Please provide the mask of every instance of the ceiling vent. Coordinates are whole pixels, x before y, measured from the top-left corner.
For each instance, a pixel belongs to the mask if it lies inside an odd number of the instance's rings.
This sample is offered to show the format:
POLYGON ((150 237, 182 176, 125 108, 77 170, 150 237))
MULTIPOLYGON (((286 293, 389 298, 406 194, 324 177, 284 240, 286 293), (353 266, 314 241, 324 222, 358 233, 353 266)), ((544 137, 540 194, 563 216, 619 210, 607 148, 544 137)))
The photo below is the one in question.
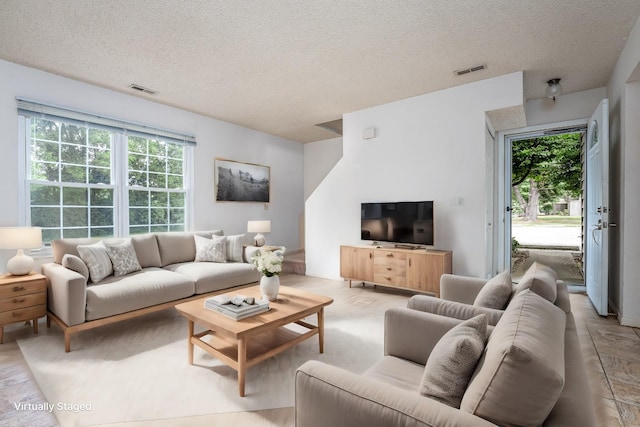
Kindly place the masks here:
POLYGON ((136 84, 131 84, 128 86, 132 89, 148 94, 153 95, 157 94, 157 91, 152 90, 136 84))
POLYGON ((336 134, 341 135, 342 135, 343 131, 342 127, 343 123, 342 119, 337 119, 339 120, 335 120, 318 124, 314 125, 316 126, 324 129, 336 134))
POLYGON ((454 71, 455 75, 460 76, 474 72, 486 69, 487 67, 484 65, 478 65, 472 67, 460 70, 454 71))

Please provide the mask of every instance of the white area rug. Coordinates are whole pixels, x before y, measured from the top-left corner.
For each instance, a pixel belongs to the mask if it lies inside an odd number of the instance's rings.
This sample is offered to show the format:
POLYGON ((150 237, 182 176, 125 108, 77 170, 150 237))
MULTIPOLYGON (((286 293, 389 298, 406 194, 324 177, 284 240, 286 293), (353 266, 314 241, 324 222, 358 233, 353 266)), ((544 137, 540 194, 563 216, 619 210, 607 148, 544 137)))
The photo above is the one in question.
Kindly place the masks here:
MULTIPOLYGON (((327 281, 321 289, 303 281, 301 288, 331 296, 336 300, 325 311, 325 354, 318 354, 318 338, 314 337, 248 370, 246 382, 246 397, 239 398, 236 372, 196 347, 193 367, 187 364, 187 322, 173 309, 89 331, 79 333, 72 337, 72 352, 65 353, 62 332, 55 326, 36 335, 17 342, 47 401, 54 406, 54 412, 61 426, 85 426, 110 423, 186 417, 198 415, 288 407, 294 406, 294 375, 296 368, 308 360, 316 359, 360 374, 383 355, 383 320, 386 307, 406 305, 406 297, 359 289, 345 289, 344 283, 327 281), (86 410, 78 405, 90 405, 90 410, 86 410)), ((317 319, 313 315, 306 320, 315 324, 317 319)))

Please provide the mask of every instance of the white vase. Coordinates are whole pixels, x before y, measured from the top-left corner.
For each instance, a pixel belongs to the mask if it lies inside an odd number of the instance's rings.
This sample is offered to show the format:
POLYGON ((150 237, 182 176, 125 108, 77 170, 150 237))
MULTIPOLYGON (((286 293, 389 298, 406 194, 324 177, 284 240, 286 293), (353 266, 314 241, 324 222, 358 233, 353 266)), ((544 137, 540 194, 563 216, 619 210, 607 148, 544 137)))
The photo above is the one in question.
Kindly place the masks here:
POLYGON ((279 291, 280 283, 278 275, 274 275, 270 277, 263 275, 260 281, 260 288, 261 294, 263 299, 270 301, 274 301, 277 297, 279 291))

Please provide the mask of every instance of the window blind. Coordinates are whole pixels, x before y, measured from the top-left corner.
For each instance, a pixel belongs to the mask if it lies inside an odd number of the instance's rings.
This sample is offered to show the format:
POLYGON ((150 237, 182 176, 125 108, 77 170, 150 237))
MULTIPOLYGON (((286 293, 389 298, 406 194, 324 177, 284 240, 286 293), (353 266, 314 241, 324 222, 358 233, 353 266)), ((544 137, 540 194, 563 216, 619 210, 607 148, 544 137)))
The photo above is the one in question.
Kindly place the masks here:
POLYGON ((150 126, 114 118, 42 103, 18 97, 16 99, 17 103, 18 113, 27 117, 42 118, 55 121, 63 121, 83 126, 90 126, 96 128, 123 133, 129 135, 137 136, 148 138, 160 139, 169 142, 192 146, 196 145, 195 136, 174 131, 150 126))

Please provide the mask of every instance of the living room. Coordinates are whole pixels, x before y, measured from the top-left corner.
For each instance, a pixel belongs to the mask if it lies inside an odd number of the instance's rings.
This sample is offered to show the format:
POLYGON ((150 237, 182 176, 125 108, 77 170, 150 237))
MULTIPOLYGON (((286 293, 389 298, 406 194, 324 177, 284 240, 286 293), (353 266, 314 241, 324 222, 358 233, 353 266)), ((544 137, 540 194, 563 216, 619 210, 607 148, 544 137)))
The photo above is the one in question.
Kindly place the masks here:
MULTIPOLYGON (((609 98, 611 135, 611 221, 619 224, 610 241, 609 305, 619 324, 640 328, 640 289, 635 285, 640 269, 636 261, 640 248, 638 226, 624 218, 633 218, 640 200, 633 184, 639 180, 637 139, 640 135, 640 124, 634 118, 640 106, 640 91, 637 80, 640 57, 640 9, 630 1, 609 14, 595 2, 576 2, 573 7, 594 7, 614 21, 623 15, 628 26, 619 37, 617 50, 607 57, 608 69, 598 85, 572 90, 570 67, 558 66, 556 73, 532 82, 530 76, 536 73, 536 63, 499 65, 504 72, 493 74, 498 65, 489 62, 482 77, 465 76, 439 87, 351 109, 346 107, 336 116, 324 112, 310 120, 304 107, 290 126, 285 117, 278 122, 281 132, 268 131, 260 109, 272 109, 264 98, 275 97, 272 91, 259 101, 247 102, 243 112, 234 104, 215 106, 220 115, 199 113, 205 104, 218 104, 215 94, 194 99, 193 107, 179 95, 181 83, 190 90, 201 84, 192 80, 179 82, 171 88, 155 87, 153 75, 138 74, 132 61, 120 77, 109 82, 74 74, 73 66, 60 71, 59 64, 40 64, 26 47, 19 57, 10 49, 0 51, 0 126, 3 136, 0 170, 6 206, 0 212, 0 226, 29 226, 25 188, 25 139, 20 127, 16 97, 194 135, 197 143, 190 153, 188 231, 223 229, 226 235, 246 233, 248 221, 269 220, 271 225, 266 243, 286 247, 288 252, 305 250, 307 276, 312 290, 328 286, 357 306, 377 311, 370 316, 379 320, 387 307, 406 303, 406 295, 365 287, 346 294, 340 273, 340 245, 360 243, 360 202, 374 201, 435 200, 435 248, 453 251, 453 274, 488 278, 502 270, 495 248, 499 234, 499 201, 495 193, 498 161, 493 150, 507 130, 563 123, 586 122, 603 98, 609 98), (216 202, 215 159, 226 159, 270 167, 270 199, 268 203, 216 202), (294 133, 332 119, 343 119, 341 137, 317 128, 297 138, 294 133), (566 92, 555 100, 544 98, 545 80, 560 76, 566 92), (133 82, 159 89, 159 96, 140 95, 127 87, 133 82), (379 291, 390 300, 373 301, 379 291), (539 96, 528 97, 533 85, 539 96), (173 93, 173 100, 164 100, 164 93, 173 93), (235 119, 219 119, 232 112, 235 119)), ((3 39, 9 47, 21 36, 8 21, 25 11, 16 1, 0 6, 3 39)), ((26 327, 5 331, 5 341, 27 340, 32 336, 26 327)), ((136 59, 162 68, 162 55, 155 52, 136 59)), ((15 251, 0 251, 0 267, 2 271, 15 251)), ((476 62, 473 56, 470 64, 444 64, 447 73, 476 62)), ((96 61, 109 61, 108 48, 96 53, 96 61)), ((81 43, 82 31, 67 35, 75 43, 81 43)), ((295 276, 282 276, 283 285, 296 284, 295 276)), ((51 256, 35 256, 38 265, 51 261, 51 256)), ((61 333, 54 325, 50 331, 40 331, 41 335, 61 333)), ((246 72, 248 91, 257 90, 246 72)), ((372 11, 364 21, 379 23, 372 11)), ((316 100, 328 112, 330 101, 316 100)), ((74 2, 62 2, 71 11, 74 2)), ((177 70, 194 65, 180 64, 177 70)), ((374 67, 374 60, 362 67, 374 67)), ((133 417, 123 421, 144 421, 133 417)), ((377 90, 367 86, 362 92, 377 90)), ((302 102, 293 97, 289 103, 302 102)))

